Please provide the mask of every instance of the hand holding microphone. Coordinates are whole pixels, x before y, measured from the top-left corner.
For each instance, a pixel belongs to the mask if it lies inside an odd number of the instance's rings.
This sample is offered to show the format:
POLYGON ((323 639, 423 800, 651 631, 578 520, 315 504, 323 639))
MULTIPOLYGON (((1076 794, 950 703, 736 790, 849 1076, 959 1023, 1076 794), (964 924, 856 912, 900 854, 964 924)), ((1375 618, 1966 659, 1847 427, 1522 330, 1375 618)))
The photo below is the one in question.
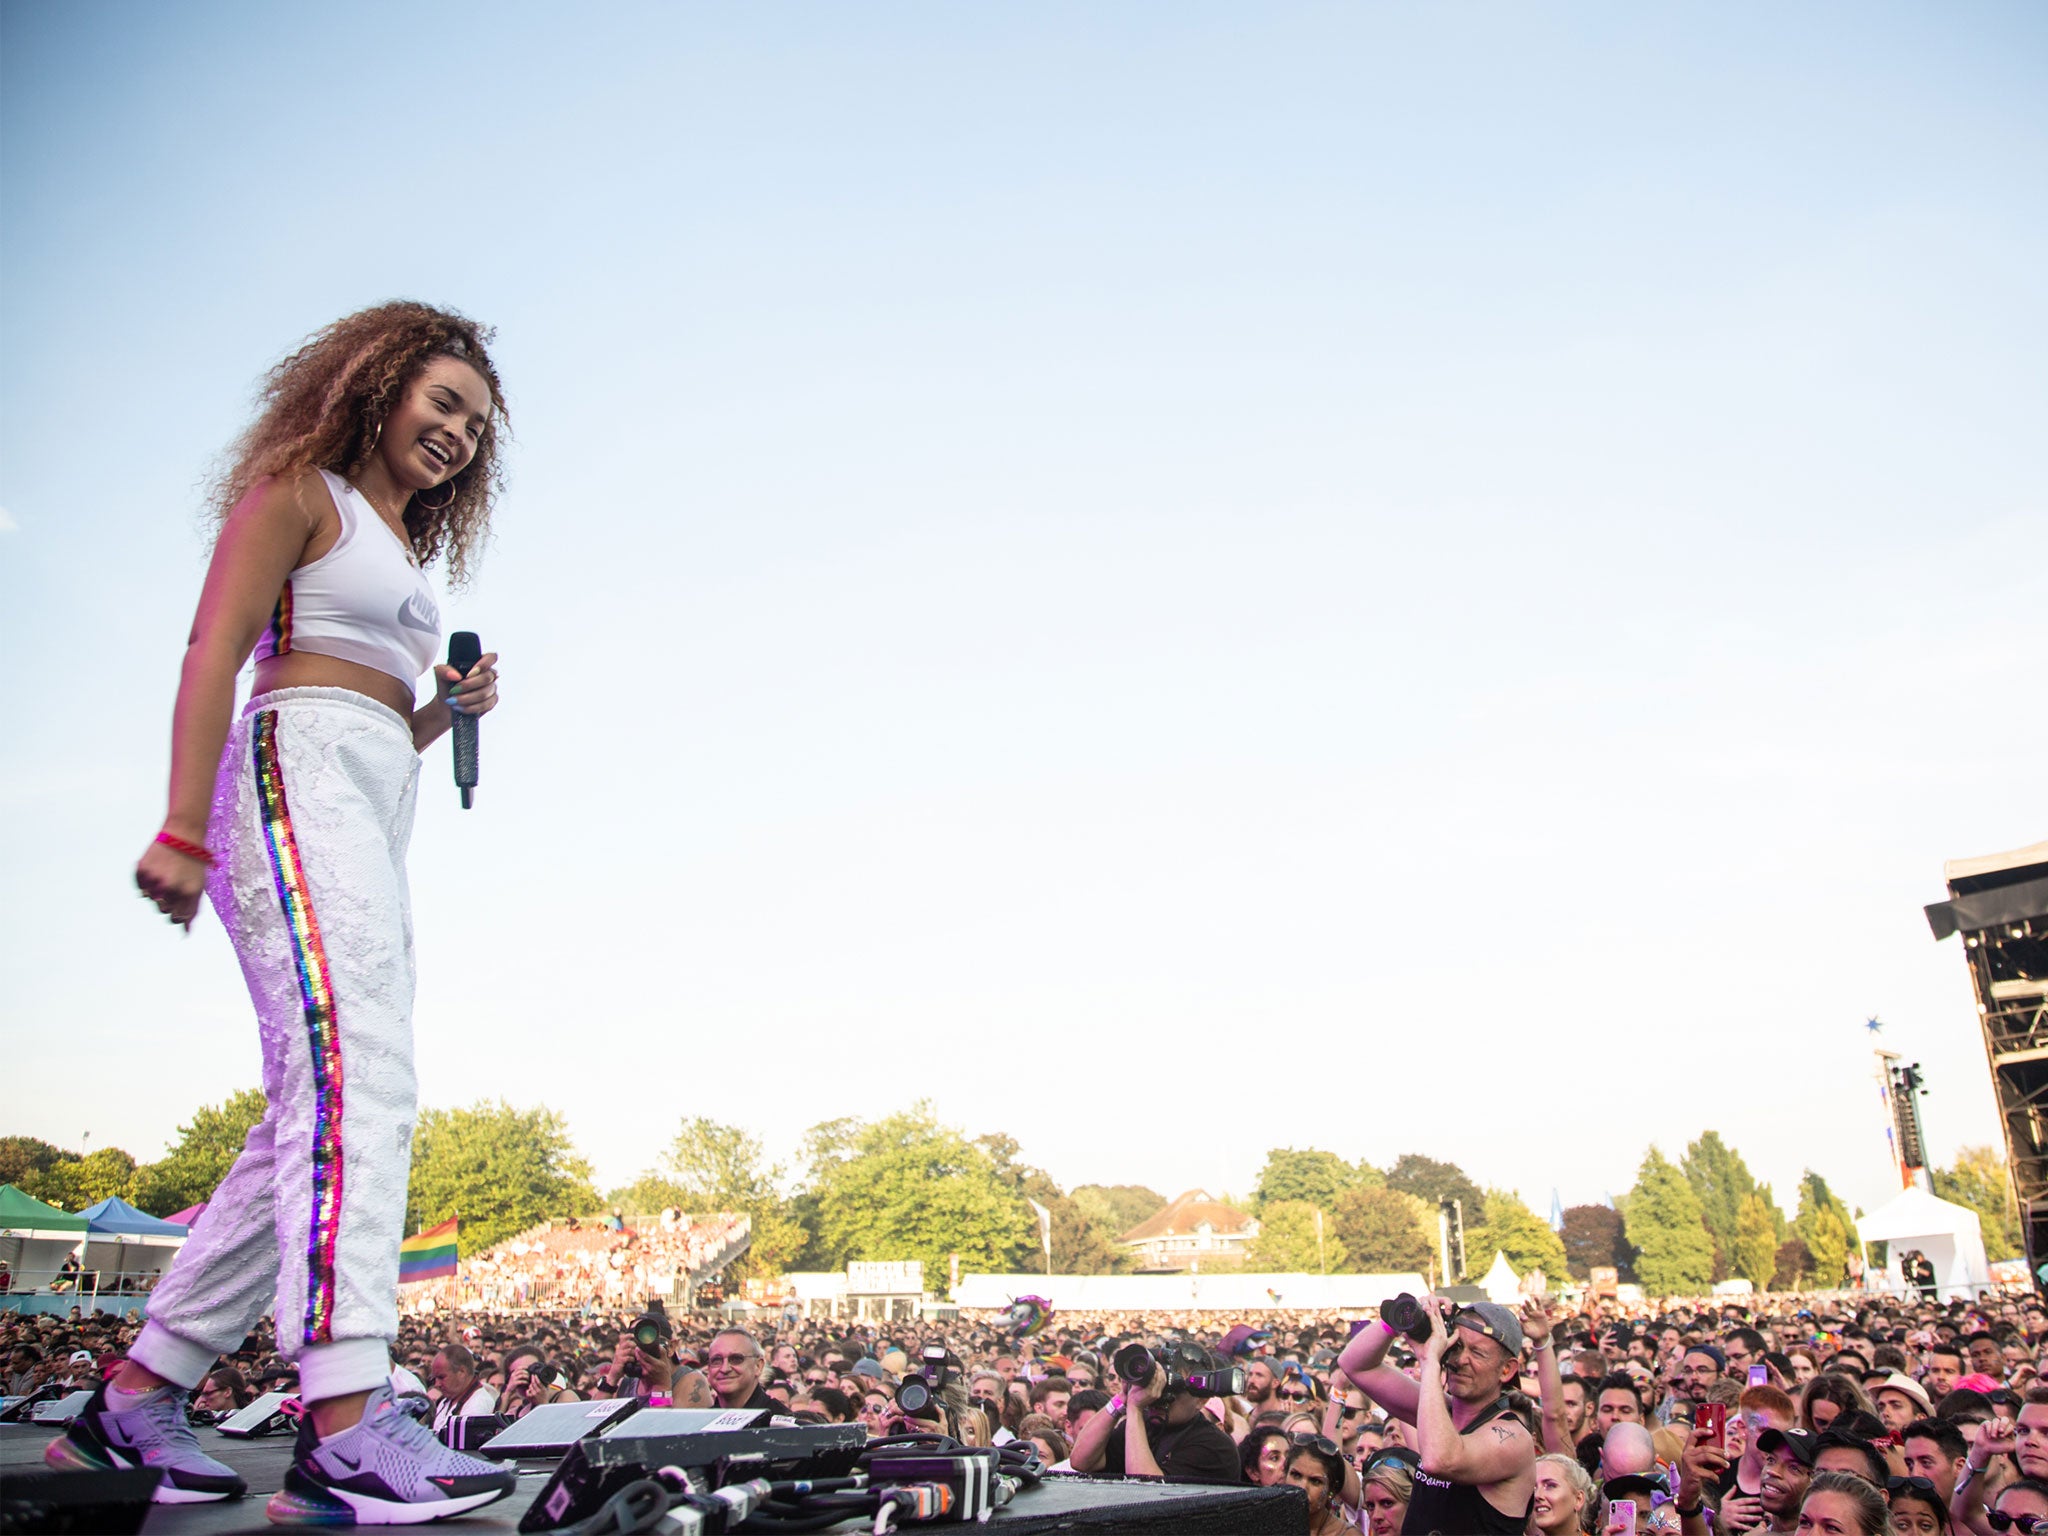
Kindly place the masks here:
POLYGON ((476 633, 461 630, 450 635, 448 663, 437 669, 437 687, 450 708, 452 719, 454 772, 464 810, 472 807, 472 792, 478 782, 478 718, 496 705, 496 653, 483 654, 476 633))

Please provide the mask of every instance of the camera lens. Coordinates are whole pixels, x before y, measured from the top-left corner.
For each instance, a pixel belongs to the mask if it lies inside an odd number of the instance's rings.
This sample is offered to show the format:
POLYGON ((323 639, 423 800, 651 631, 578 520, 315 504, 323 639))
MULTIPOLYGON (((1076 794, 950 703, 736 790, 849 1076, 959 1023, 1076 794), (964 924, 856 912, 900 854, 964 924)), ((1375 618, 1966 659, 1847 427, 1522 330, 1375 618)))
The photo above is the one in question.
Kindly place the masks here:
POLYGON ((1132 1343, 1118 1350, 1114 1357, 1113 1363, 1118 1376, 1127 1383, 1141 1386, 1151 1378, 1156 1362, 1148 1349, 1140 1343, 1132 1343))
POLYGON ((643 1315, 635 1321, 632 1332, 635 1343, 641 1350, 652 1353, 660 1349, 667 1340, 668 1330, 661 1320, 651 1315, 643 1315))
POLYGON ((1429 1328, 1424 1307, 1413 1294, 1405 1292, 1382 1302, 1380 1310, 1382 1319, 1390 1328, 1419 1344, 1429 1337, 1429 1328))
POLYGON ((907 1416, 920 1416, 932 1401, 932 1393, 927 1383, 920 1378, 913 1377, 905 1380, 897 1389, 896 1402, 907 1416))

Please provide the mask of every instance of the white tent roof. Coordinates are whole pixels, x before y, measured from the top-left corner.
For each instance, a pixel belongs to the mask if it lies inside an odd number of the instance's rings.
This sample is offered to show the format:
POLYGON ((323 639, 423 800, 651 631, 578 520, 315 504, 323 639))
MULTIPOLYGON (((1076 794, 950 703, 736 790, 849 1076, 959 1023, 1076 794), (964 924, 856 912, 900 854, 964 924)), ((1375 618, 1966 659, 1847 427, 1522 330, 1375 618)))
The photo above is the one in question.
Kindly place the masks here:
POLYGON ((1884 1241, 1888 1242, 1937 1236, 1966 1236, 1981 1242, 1981 1225, 1978 1215, 1969 1208, 1938 1198, 1915 1185, 1905 1189, 1890 1202, 1856 1222, 1858 1235, 1865 1242, 1884 1241))
POLYGON ((1494 1262, 1480 1283, 1490 1299, 1496 1302, 1511 1303, 1519 1298, 1519 1278, 1502 1251, 1497 1250, 1494 1262))
POLYGON ((1024 1274, 965 1274, 952 1292, 952 1302, 964 1309, 1005 1309, 1020 1295, 1038 1295, 1050 1301, 1057 1311, 1166 1311, 1211 1310, 1266 1312, 1289 1309, 1345 1311, 1357 1316, 1402 1289, 1420 1294, 1426 1288, 1420 1275, 1312 1275, 1296 1273, 1225 1272, 1198 1274, 1095 1276, 1024 1274))

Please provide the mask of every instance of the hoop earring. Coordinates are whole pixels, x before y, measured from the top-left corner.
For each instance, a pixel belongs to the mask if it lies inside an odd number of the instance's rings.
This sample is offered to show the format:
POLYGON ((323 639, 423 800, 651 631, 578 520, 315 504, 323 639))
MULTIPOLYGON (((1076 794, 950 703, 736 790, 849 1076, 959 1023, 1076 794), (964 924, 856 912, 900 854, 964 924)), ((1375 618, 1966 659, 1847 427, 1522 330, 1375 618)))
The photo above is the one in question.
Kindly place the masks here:
POLYGON ((382 421, 381 417, 373 422, 372 431, 363 451, 365 461, 373 453, 381 436, 382 421))
POLYGON ((444 512, 451 506, 457 495, 455 483, 453 479, 445 483, 448 493, 439 504, 425 502, 424 495, 416 492, 413 499, 415 504, 422 509, 434 513, 444 512))

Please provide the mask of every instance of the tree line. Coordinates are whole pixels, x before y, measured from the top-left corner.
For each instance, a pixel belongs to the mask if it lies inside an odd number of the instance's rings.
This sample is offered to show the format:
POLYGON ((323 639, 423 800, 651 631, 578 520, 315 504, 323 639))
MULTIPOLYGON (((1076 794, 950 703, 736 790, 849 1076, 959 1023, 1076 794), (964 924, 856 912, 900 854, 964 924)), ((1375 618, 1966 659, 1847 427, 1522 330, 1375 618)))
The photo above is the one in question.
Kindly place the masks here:
MULTIPOLYGON (((684 1119, 658 1164, 627 1186, 599 1192, 559 1113, 485 1100, 467 1107, 422 1110, 416 1129, 408 1202, 408 1231, 461 1215, 461 1250, 469 1255, 547 1219, 620 1210, 630 1221, 652 1218, 663 1208, 747 1213, 754 1239, 741 1273, 839 1269, 850 1259, 921 1259, 936 1280, 956 1254, 964 1271, 1033 1272, 1044 1265, 1033 1201, 1052 1212, 1052 1268, 1064 1274, 1114 1274, 1133 1267, 1118 1239, 1168 1202, 1145 1186, 1084 1184, 1065 1191, 1006 1134, 967 1135, 922 1102, 880 1119, 840 1118, 810 1128, 792 1167, 773 1162, 752 1133, 705 1117, 684 1119)), ((1593 1267, 1609 1267, 1655 1294, 1693 1293, 1736 1276, 1773 1290, 1840 1284, 1849 1269, 1855 1217, 1817 1172, 1802 1175, 1791 1218, 1716 1131, 1707 1131, 1674 1163, 1650 1146, 1628 1191, 1606 1204, 1566 1207, 1559 1231, 1510 1190, 1481 1187, 1456 1164, 1410 1152, 1383 1169, 1318 1148, 1271 1150, 1244 1205, 1261 1223, 1244 1261, 1253 1270, 1341 1273, 1418 1272, 1435 1281, 1479 1278, 1500 1251, 1518 1271, 1586 1279, 1593 1267), (1461 1205, 1467 1275, 1439 1275, 1438 1206, 1449 1199, 1461 1205)), ((209 1197, 266 1107, 260 1089, 199 1109, 160 1159, 147 1164, 112 1146, 78 1154, 26 1136, 0 1137, 0 1181, 70 1211, 116 1194, 154 1215, 169 1215, 209 1197)), ((2018 1257, 2021 1243, 2003 1161, 1992 1148, 1966 1148, 1934 1177, 1936 1193, 1978 1212, 1989 1258, 2018 1257)))

